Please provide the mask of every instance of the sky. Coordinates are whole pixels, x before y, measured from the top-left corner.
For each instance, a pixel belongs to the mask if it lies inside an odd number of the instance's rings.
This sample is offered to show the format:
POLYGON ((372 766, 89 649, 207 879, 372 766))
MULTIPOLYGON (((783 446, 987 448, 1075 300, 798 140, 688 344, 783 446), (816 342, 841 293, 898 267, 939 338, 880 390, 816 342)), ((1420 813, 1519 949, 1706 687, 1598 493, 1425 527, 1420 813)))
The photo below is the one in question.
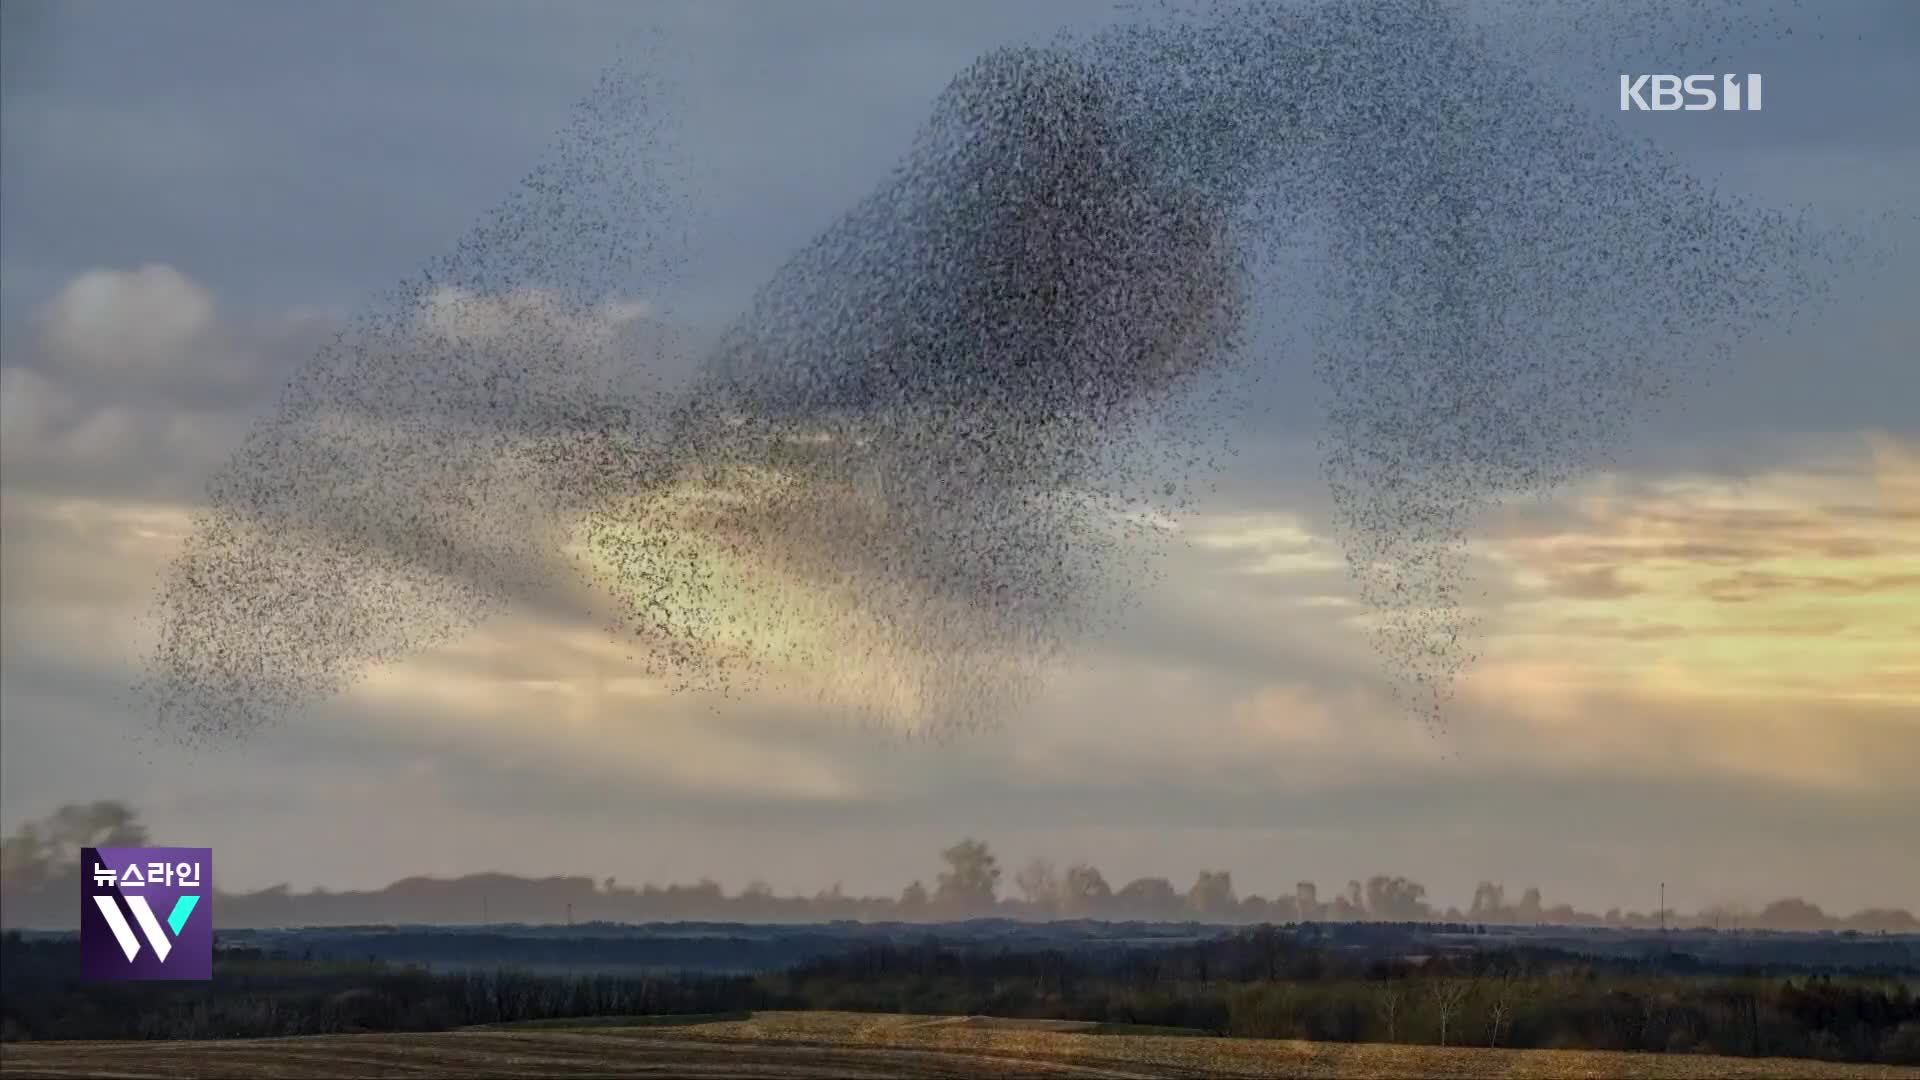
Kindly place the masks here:
POLYGON ((462 237, 528 170, 623 42, 668 40, 691 191, 691 265, 671 296, 626 290, 632 312, 669 311, 695 337, 716 332, 787 257, 881 181, 951 75, 988 48, 1124 16, 1107 3, 556 5, 41 4, 9 1, 0 19, 0 824, 9 830, 66 802, 117 797, 136 805, 160 842, 215 847, 223 887, 374 887, 407 873, 568 873, 885 893, 937 872, 940 847, 975 834, 1013 866, 1030 856, 1095 862, 1111 880, 1229 868, 1242 894, 1401 872, 1461 906, 1483 878, 1592 908, 1681 908, 1800 895, 1833 909, 1920 903, 1920 573, 1920 246, 1914 225, 1875 218, 1920 196, 1920 8, 1890 0, 1641 21, 1636 6, 1468 5, 1571 106, 1647 139, 1732 197, 1872 230, 1888 254, 1875 266, 1834 266, 1834 300, 1782 337, 1745 345, 1728 371, 1640 426, 1620 459, 1547 498, 1491 512, 1473 536, 1485 635, 1443 732, 1394 707, 1343 563, 1316 449, 1316 386, 1282 326, 1262 332, 1273 368, 1216 493, 1180 529, 1128 623, 1085 640, 997 730, 938 743, 887 737, 779 688, 736 701, 668 694, 590 622, 557 610, 516 611, 233 746, 189 750, 151 741, 130 701, 158 576, 185 536, 207 479, 331 330, 462 237), (1761 114, 1617 113, 1617 72, 1720 70, 1766 74, 1761 114), (1794 35, 1745 30, 1761 14, 1794 35))

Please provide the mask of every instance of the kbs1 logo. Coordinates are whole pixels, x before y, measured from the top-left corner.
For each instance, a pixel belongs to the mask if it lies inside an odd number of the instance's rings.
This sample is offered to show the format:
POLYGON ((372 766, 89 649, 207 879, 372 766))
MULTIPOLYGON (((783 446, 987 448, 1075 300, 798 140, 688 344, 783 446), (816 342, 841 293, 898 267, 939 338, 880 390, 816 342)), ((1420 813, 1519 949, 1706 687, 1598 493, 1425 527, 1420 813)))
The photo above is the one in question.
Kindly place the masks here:
POLYGON ((1636 76, 1620 74, 1620 111, 1706 111, 1710 110, 1758 112, 1762 107, 1763 80, 1761 74, 1747 74, 1744 85, 1739 74, 1701 75, 1645 74, 1636 76))
POLYGON ((82 848, 81 977, 90 980, 206 980, 211 979, 212 939, 210 892, 211 850, 207 848, 149 847, 141 848, 82 848))

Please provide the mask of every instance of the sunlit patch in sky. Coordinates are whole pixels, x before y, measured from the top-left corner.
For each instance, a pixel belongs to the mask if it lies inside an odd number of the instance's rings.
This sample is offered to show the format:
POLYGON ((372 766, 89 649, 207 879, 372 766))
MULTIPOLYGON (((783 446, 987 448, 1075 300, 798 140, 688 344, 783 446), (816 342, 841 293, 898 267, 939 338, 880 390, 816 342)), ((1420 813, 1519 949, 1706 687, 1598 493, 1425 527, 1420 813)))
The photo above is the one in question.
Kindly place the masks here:
POLYGON ((1916 450, 1910 440, 1878 433, 1737 483, 1723 478, 1681 475, 1630 485, 1604 477, 1569 493, 1556 523, 1529 522, 1524 515, 1496 526, 1478 547, 1515 589, 1488 641, 1498 658, 1520 662, 1579 656, 1582 663, 1560 676, 1592 687, 1632 688, 1665 695, 1815 704, 1847 701, 1920 709, 1920 682, 1911 656, 1920 601, 1920 493, 1915 492, 1916 450))

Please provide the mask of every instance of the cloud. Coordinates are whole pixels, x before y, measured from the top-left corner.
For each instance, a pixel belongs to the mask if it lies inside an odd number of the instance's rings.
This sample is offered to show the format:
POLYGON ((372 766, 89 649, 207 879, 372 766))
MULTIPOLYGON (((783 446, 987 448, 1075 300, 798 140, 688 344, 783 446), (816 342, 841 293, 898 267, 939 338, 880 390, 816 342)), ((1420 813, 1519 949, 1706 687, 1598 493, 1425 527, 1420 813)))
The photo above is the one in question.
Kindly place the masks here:
POLYGON ((182 494, 200 482, 244 431, 244 419, 229 413, 157 408, 91 399, 84 389, 26 368, 0 368, 0 414, 6 422, 0 436, 0 457, 8 486, 16 490, 85 490, 102 494, 182 494))
POLYGON ((1320 574, 1347 568, 1337 543, 1329 536, 1315 533, 1307 520, 1298 513, 1269 513, 1265 514, 1219 515, 1198 520, 1190 529, 1193 544, 1205 550, 1227 553, 1237 558, 1237 572, 1255 575, 1320 574))
POLYGON ((154 264, 133 271, 93 270, 77 276, 51 300, 42 316, 41 339, 61 366, 113 378, 176 381, 184 377, 201 377, 209 370, 201 351, 214 327, 215 307, 210 291, 170 266, 154 264))
POLYGON ((209 289, 171 266, 155 264, 132 270, 94 269, 75 276, 33 315, 23 345, 10 351, 0 373, 0 452, 9 489, 188 499, 237 443, 251 418, 296 365, 326 340, 328 319, 298 311, 265 318, 224 318, 209 289))
POLYGON ((442 286, 427 294, 415 313, 415 322, 424 339, 443 344, 500 347, 525 347, 531 327, 541 327, 541 339, 571 353, 600 356, 618 341, 622 332, 655 315, 654 305, 645 300, 612 299, 585 313, 569 306, 560 295, 542 288, 523 288, 505 294, 483 295, 454 286, 442 286))
POLYGON ((1488 654, 1532 660, 1578 655, 1577 678, 1585 683, 1713 697, 1791 701, 1804 710, 1847 700, 1920 708, 1907 674, 1915 641, 1911 611, 1920 610, 1919 443, 1888 432, 1839 438, 1740 480, 1702 473, 1600 476, 1555 509, 1516 512, 1495 527, 1478 550, 1509 591, 1489 629, 1488 654))
POLYGON ((1643 588, 1621 579, 1621 569, 1616 566, 1598 566, 1582 569, 1555 569, 1546 572, 1545 588, 1559 595, 1581 599, 1611 600, 1639 593, 1643 588))

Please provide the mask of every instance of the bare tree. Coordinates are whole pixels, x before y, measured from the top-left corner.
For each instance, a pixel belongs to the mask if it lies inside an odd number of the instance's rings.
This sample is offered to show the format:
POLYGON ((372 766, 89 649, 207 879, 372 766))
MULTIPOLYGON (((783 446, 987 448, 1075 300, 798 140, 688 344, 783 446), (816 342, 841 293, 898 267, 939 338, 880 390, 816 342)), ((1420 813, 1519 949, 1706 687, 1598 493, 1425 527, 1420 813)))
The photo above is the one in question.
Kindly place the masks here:
POLYGON ((1386 1027, 1386 1042, 1398 1042, 1399 1018, 1405 999, 1405 990, 1399 982, 1388 982, 1381 988, 1380 1001, 1380 1008, 1386 1027))
POLYGON ((1498 1046, 1503 1026, 1511 1026, 1511 1013, 1515 995, 1515 979, 1512 973, 1506 973, 1494 982, 1489 1007, 1489 1048, 1498 1046))
POLYGON ((1471 980, 1456 978, 1435 979, 1429 986, 1429 993, 1435 1007, 1439 1023, 1439 1046, 1448 1046, 1448 1037, 1453 1017, 1459 1012, 1471 989, 1471 980))

